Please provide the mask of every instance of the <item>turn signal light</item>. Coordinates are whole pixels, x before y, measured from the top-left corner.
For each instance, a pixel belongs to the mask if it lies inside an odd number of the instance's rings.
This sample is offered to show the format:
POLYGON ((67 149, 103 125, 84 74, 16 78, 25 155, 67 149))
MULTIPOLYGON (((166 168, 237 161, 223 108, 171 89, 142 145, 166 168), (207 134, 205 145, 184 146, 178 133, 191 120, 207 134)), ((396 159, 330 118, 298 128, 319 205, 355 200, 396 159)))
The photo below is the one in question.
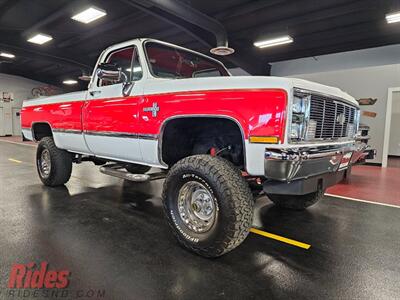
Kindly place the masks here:
POLYGON ((276 144, 279 142, 279 138, 275 136, 251 136, 249 139, 250 143, 259 143, 272 144, 276 144))

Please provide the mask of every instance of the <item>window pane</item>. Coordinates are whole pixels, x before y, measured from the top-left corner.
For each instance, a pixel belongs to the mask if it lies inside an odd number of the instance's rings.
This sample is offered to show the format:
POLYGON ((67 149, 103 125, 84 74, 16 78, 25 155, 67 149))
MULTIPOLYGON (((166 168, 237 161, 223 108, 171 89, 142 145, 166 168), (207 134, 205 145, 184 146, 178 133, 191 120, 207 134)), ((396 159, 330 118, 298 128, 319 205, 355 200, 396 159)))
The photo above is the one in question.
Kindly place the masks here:
POLYGON ((175 48, 170 46, 157 43, 150 42, 145 44, 150 68, 154 76, 165 78, 173 78, 177 79, 182 78, 205 77, 209 77, 230 76, 222 64, 203 56, 187 51, 175 48))
POLYGON ((125 75, 127 80, 129 81, 131 80, 131 76, 130 71, 133 54, 133 47, 129 47, 131 48, 127 48, 120 50, 119 50, 111 54, 109 58, 107 59, 107 63, 111 63, 116 65, 117 67, 121 68, 121 72, 125 75))

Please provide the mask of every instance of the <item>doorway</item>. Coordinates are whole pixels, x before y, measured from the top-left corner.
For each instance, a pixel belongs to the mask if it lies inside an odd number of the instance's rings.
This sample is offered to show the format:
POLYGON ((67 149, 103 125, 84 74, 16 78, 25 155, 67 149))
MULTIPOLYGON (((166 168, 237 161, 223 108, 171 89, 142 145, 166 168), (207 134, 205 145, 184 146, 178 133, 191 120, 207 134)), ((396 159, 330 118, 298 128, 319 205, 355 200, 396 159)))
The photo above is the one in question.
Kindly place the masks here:
POLYGON ((382 167, 396 167, 400 168, 400 103, 400 88, 390 88, 388 91, 388 96, 386 116, 385 130, 384 139, 383 156, 382 167))

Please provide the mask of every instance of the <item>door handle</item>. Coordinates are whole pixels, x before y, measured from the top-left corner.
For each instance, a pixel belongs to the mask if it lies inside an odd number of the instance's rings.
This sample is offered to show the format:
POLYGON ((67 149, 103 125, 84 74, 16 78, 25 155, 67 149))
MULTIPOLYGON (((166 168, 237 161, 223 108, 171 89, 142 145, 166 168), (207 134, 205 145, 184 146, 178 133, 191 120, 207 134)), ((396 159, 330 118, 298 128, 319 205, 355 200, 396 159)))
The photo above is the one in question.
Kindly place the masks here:
POLYGON ((99 90, 95 90, 97 91, 91 91, 89 92, 91 96, 96 96, 94 95, 99 94, 102 92, 99 90))

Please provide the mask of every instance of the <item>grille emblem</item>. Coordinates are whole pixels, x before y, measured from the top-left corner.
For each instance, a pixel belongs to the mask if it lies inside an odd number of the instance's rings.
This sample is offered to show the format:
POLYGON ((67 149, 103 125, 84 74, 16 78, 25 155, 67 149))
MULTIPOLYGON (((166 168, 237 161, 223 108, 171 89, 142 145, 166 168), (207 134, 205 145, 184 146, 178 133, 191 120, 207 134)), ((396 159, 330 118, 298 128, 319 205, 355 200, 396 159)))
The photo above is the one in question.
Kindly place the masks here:
POLYGON ((340 124, 340 125, 344 125, 346 120, 345 115, 342 113, 338 115, 336 119, 336 122, 340 124))

